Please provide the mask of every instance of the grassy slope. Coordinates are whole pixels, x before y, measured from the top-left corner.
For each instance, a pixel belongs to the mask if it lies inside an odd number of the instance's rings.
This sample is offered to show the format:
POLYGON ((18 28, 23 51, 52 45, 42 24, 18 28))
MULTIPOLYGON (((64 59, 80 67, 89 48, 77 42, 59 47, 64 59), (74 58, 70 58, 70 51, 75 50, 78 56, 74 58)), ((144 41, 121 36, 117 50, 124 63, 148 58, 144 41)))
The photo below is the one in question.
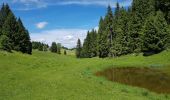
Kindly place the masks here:
POLYGON ((56 100, 54 99, 61 100, 113 100, 111 99, 118 100, 152 100, 159 99, 163 100, 170 99, 170 95, 160 94, 150 92, 145 89, 123 85, 124 84, 115 83, 108 81, 103 78, 96 77, 94 74, 96 71, 101 70, 107 67, 115 67, 113 66, 122 67, 134 66, 137 67, 144 67, 142 66, 154 67, 162 69, 170 73, 168 66, 170 63, 170 52, 165 51, 160 54, 148 57, 136 56, 131 55, 120 57, 121 58, 109 59, 110 58, 104 59, 95 58, 91 59, 77 59, 73 56, 67 56, 54 54, 50 53, 46 53, 34 51, 32 56, 20 54, 21 53, 12 53, 12 54, 0 51, 0 100, 56 100))

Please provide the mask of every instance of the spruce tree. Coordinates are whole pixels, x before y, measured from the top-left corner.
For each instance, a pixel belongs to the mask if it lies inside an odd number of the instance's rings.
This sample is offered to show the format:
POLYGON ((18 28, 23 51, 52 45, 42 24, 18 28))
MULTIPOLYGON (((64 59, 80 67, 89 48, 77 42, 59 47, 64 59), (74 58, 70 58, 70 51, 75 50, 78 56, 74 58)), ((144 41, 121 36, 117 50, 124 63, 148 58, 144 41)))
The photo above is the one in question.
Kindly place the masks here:
POLYGON ((76 49, 76 56, 77 58, 81 58, 81 54, 82 48, 80 39, 78 39, 76 49))
MULTIPOLYGON (((108 6, 106 17, 105 17, 103 22, 104 26, 103 28, 106 30, 102 31, 102 35, 100 39, 102 40, 101 42, 100 51, 99 49, 100 53, 99 51, 100 54, 99 54, 101 58, 108 57, 110 50, 112 42, 113 34, 113 15, 112 10, 110 6, 108 6)), ((101 34, 100 32, 99 34, 101 34)))
MULTIPOLYGON (((30 41, 29 33, 28 32, 23 25, 20 19, 18 21, 17 19, 13 13, 10 9, 7 3, 5 6, 3 3, 3 5, 0 12, 0 35, 3 35, 3 38, 0 40, 7 41, 11 44, 9 45, 0 45, 3 46, 8 46, 6 47, 1 47, 4 48, 10 48, 11 50, 22 51, 20 52, 31 54, 32 50, 32 45, 30 41), (3 40, 6 39, 8 40, 3 40)), ((3 43, 0 43, 1 44, 5 43, 6 42, 1 42, 3 43)))
POLYGON ((115 17, 114 22, 114 28, 115 36, 113 41, 111 53, 114 53, 111 55, 118 56, 123 55, 129 53, 129 49, 128 45, 129 47, 129 43, 128 39, 129 41, 128 30, 128 25, 127 27, 128 23, 128 17, 127 19, 128 15, 127 12, 123 7, 121 8, 120 8, 115 17))
POLYGON ((166 19, 168 24, 170 24, 170 0, 156 0, 156 9, 157 11, 161 10, 164 14, 165 15, 165 19, 166 19))
POLYGON ((160 11, 158 11, 156 15, 157 16, 150 16, 150 18, 146 21, 142 31, 143 35, 143 47, 142 49, 145 54, 149 53, 150 54, 158 53, 166 49, 166 45, 168 40, 168 34, 170 34, 168 30, 167 23, 162 12, 160 11))
POLYGON ((57 53, 60 54, 61 54, 61 44, 59 43, 57 43, 57 53))
POLYGON ((65 49, 64 51, 64 55, 67 55, 67 51, 65 49))
POLYGON ((97 33, 93 28, 91 32, 88 31, 86 39, 84 41, 82 51, 82 57, 89 58, 96 57, 98 53, 97 50, 98 50, 97 45, 97 33))
POLYGON ((11 44, 9 38, 5 35, 1 35, 0 38, 0 49, 5 50, 9 52, 11 52, 12 48, 11 50, 11 44))
POLYGON ((57 46, 56 42, 52 42, 51 49, 50 47, 51 52, 56 53, 57 53, 57 46))
POLYGON ((2 8, 0 10, 0 35, 2 35, 2 27, 5 22, 5 21, 8 16, 10 12, 11 14, 11 11, 8 5, 9 4, 4 4, 3 2, 2 8))
POLYGON ((97 35, 98 48, 99 57, 101 58, 102 56, 102 49, 104 45, 103 44, 103 36, 105 28, 104 21, 102 17, 101 16, 99 24, 98 37, 97 35))
POLYGON ((155 12, 154 13, 155 9, 155 4, 154 0, 133 0, 132 7, 132 14, 131 12, 132 19, 130 23, 128 24, 130 24, 129 29, 130 41, 131 39, 130 44, 131 52, 133 52, 137 53, 141 52, 142 41, 140 37, 141 37, 140 32, 144 23, 148 16, 153 16, 155 12))
POLYGON ((7 36, 8 37, 11 44, 11 49, 13 50, 17 49, 15 47, 19 48, 18 47, 20 46, 15 46, 15 42, 17 41, 16 37, 17 37, 18 26, 16 20, 16 19, 12 12, 11 11, 6 19, 4 24, 3 25, 2 30, 2 34, 7 36))
MULTIPOLYGON (((22 51, 20 52, 31 54, 32 50, 32 44, 30 40, 30 37, 28 32, 25 28, 20 18, 19 18, 17 22, 18 24, 18 31, 16 36, 15 37, 16 41, 15 39, 15 46, 19 46, 19 51, 22 51)), ((16 48, 15 50, 17 50, 16 48)))
POLYGON ((93 28, 90 34, 91 36, 90 40, 91 38, 91 44, 90 48, 91 46, 90 50, 91 48, 91 53, 90 57, 96 57, 98 53, 97 50, 98 50, 97 47, 97 33, 93 28))

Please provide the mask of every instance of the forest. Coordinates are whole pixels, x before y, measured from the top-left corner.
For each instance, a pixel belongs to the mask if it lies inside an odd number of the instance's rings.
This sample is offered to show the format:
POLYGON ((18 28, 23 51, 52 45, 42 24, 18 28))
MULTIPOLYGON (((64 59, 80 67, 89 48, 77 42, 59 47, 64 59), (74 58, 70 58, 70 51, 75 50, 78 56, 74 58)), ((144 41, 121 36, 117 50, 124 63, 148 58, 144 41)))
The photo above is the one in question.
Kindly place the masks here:
POLYGON ((137 55, 142 52, 143 52, 144 56, 148 56, 154 54, 160 53, 161 51, 165 50, 169 47, 170 43, 170 1, 168 0, 133 0, 132 6, 127 8, 123 7, 121 7, 118 2, 114 13, 113 14, 112 9, 109 5, 105 17, 101 17, 99 24, 99 30, 97 31, 93 29, 87 33, 87 36, 82 46, 80 39, 79 41, 78 39, 77 46, 77 56, 81 58, 90 58, 98 56, 101 58, 110 57, 118 57, 122 55, 125 55, 134 53, 137 55))
POLYGON ((9 4, 3 4, 1 9, 0 12, 0 49, 5 50, 11 52, 11 50, 19 51, 23 53, 31 54, 32 52, 32 45, 29 34, 28 30, 25 28, 20 18, 16 18, 15 16, 8 5, 9 4))

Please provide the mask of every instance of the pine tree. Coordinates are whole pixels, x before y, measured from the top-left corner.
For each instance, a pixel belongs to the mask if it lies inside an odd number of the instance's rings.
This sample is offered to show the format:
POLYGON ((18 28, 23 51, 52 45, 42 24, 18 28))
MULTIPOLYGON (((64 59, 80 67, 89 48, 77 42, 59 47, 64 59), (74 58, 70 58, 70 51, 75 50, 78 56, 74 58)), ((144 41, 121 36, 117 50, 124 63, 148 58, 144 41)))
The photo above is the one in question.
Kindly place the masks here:
POLYGON ((119 16, 120 6, 118 2, 117 1, 115 12, 114 15, 116 20, 119 16))
POLYGON ((140 37, 141 37, 140 32, 144 23, 148 16, 153 16, 155 12, 154 13, 155 9, 155 1, 153 0, 133 0, 132 7, 132 14, 131 12, 132 19, 130 23, 129 22, 130 26, 129 29, 130 41, 131 39, 130 44, 131 52, 135 52, 137 53, 141 52, 141 48, 142 42, 140 41, 142 41, 140 37))
POLYGON ((8 37, 11 44, 11 49, 14 50, 19 47, 17 46, 15 46, 15 45, 17 34, 16 34, 18 30, 17 31, 18 27, 17 24, 16 19, 12 12, 11 11, 6 19, 4 24, 3 25, 2 30, 2 34, 7 36, 8 37))
POLYGON ((97 50, 98 50, 97 47, 97 33, 93 28, 90 34, 91 36, 90 40, 91 38, 91 47, 90 45, 91 49, 91 53, 90 57, 96 57, 98 53, 97 50))
POLYGON ((56 42, 52 42, 51 49, 50 47, 51 52, 56 53, 57 53, 57 46, 56 42))
POLYGON ((91 32, 88 31, 86 39, 84 41, 82 51, 82 57, 87 58, 89 58, 96 57, 98 53, 97 50, 98 50, 97 45, 97 33, 93 28, 91 32))
POLYGON ((61 44, 59 43, 57 43, 57 53, 60 54, 61 54, 61 44))
POLYGON ((65 49, 64 51, 64 55, 67 55, 67 51, 65 49))
POLYGON ((170 1, 168 0, 156 0, 156 9, 157 11, 161 10, 164 14, 165 15, 165 19, 166 19, 168 24, 170 24, 170 1))
POLYGON ((10 12, 11 14, 11 11, 7 3, 6 6, 3 2, 2 8, 0 10, 0 35, 2 35, 2 27, 5 22, 5 21, 8 16, 10 12))
MULTIPOLYGON (((2 40, 7 42, 7 41, 11 44, 9 45, 0 45, 3 46, 9 46, 7 47, 1 47, 4 48, 10 48, 11 50, 22 51, 20 52, 31 54, 32 50, 32 45, 30 41, 29 33, 28 32, 23 25, 20 19, 18 21, 17 19, 13 13, 10 9, 7 3, 5 6, 3 3, 3 5, 0 12, 0 36, 3 35, 3 39, 2 40), (8 40, 3 40, 6 39, 8 40)), ((4 42, 0 44, 6 43, 4 42)), ((9 49, 8 51, 10 51, 9 49)))
POLYGON ((76 49, 76 56, 77 58, 81 58, 81 54, 82 48, 80 39, 78 39, 76 49))
POLYGON ((168 34, 170 34, 168 30, 167 23, 162 12, 160 11, 158 11, 156 15, 157 16, 152 16, 146 21, 142 32, 143 32, 143 49, 142 49, 145 54, 150 53, 148 54, 158 53, 166 49, 166 44, 168 40, 168 34))
MULTIPOLYGON (((101 42, 99 49, 99 56, 102 58, 107 57, 109 54, 112 42, 111 44, 112 40, 113 34, 113 17, 112 10, 110 6, 108 6, 107 13, 105 18, 103 22, 104 27, 101 27, 105 29, 105 30, 101 31, 103 32, 98 34, 102 34, 100 38, 101 42)), ((99 29, 100 31, 100 26, 99 29)))
POLYGON ((99 57, 101 58, 102 56, 102 49, 104 45, 103 44, 103 36, 105 28, 104 21, 102 17, 101 16, 99 24, 98 37, 97 35, 98 48, 99 57))
POLYGON ((32 48, 35 49, 39 50, 40 51, 48 51, 49 46, 47 46, 49 45, 44 43, 33 41, 32 44, 32 48))
POLYGON ((118 10, 120 11, 117 11, 117 16, 115 16, 114 23, 114 29, 115 35, 111 50, 110 53, 111 51, 112 55, 116 56, 125 55, 123 54, 128 54, 129 52, 129 43, 128 38, 129 40, 128 31, 128 25, 127 27, 128 23, 128 15, 125 9, 123 7, 118 10))
MULTIPOLYGON (((20 52, 31 54, 32 50, 32 44, 30 40, 30 37, 28 32, 25 28, 20 18, 19 18, 17 22, 18 24, 18 31, 16 36, 15 37, 15 46, 19 45, 17 46, 19 46, 19 51, 22 51, 20 52)), ((15 50, 17 50, 16 48, 15 50)))
POLYGON ((11 52, 12 48, 11 50, 11 44, 8 37, 5 35, 1 35, 0 38, 0 49, 5 50, 9 52, 11 52))

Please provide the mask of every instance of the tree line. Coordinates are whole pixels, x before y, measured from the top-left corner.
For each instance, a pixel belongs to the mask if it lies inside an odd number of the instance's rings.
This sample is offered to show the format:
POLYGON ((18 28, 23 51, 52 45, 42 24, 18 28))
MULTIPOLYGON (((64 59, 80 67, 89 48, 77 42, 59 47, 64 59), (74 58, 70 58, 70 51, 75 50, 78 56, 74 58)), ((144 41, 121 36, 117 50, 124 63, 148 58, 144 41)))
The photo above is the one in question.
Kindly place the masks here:
POLYGON ((51 51, 53 53, 61 54, 61 49, 65 50, 62 52, 64 53, 62 54, 67 55, 67 51, 66 50, 70 50, 68 48, 61 45, 61 43, 52 42, 51 46, 50 46, 47 44, 40 42, 36 41, 32 41, 32 49, 40 51, 51 51))
MULTIPOLYGON (((61 48, 62 48, 61 44, 59 43, 53 42, 51 47, 47 46, 49 45, 41 42, 31 41, 33 42, 31 42, 28 30, 25 28, 20 18, 16 18, 9 6, 8 4, 3 4, 0 10, 0 50, 5 50, 9 52, 13 51, 11 50, 19 51, 23 53, 32 54, 32 49, 36 49, 40 51, 46 51, 50 50, 51 52, 61 54, 61 48)), ((67 54, 66 50, 64 52, 65 56, 67 54)), ((63 48, 68 49, 64 47, 63 47, 63 48)))
POLYGON ((120 7, 119 3, 116 4, 115 12, 113 14, 112 9, 109 5, 105 17, 101 17, 99 24, 99 30, 97 31, 93 30, 87 33, 87 36, 84 41, 83 45, 82 45, 80 40, 77 41, 76 56, 79 58, 89 58, 99 56, 100 58, 111 57, 117 57, 119 56, 133 53, 138 54, 142 52, 145 54, 143 55, 149 55, 153 54, 158 53, 168 48, 170 44, 170 1, 168 0, 133 0, 132 5, 132 6, 128 8, 120 7))
POLYGON ((19 51, 23 53, 31 54, 32 52, 32 45, 30 39, 29 33, 27 29, 24 26, 20 18, 16 18, 15 16, 8 5, 9 4, 3 4, 1 9, 0 10, 0 48, 1 50, 5 50, 11 52, 12 50, 19 51))
POLYGON ((38 50, 41 51, 48 51, 49 47, 49 45, 41 42, 33 41, 32 42, 32 49, 38 50))

